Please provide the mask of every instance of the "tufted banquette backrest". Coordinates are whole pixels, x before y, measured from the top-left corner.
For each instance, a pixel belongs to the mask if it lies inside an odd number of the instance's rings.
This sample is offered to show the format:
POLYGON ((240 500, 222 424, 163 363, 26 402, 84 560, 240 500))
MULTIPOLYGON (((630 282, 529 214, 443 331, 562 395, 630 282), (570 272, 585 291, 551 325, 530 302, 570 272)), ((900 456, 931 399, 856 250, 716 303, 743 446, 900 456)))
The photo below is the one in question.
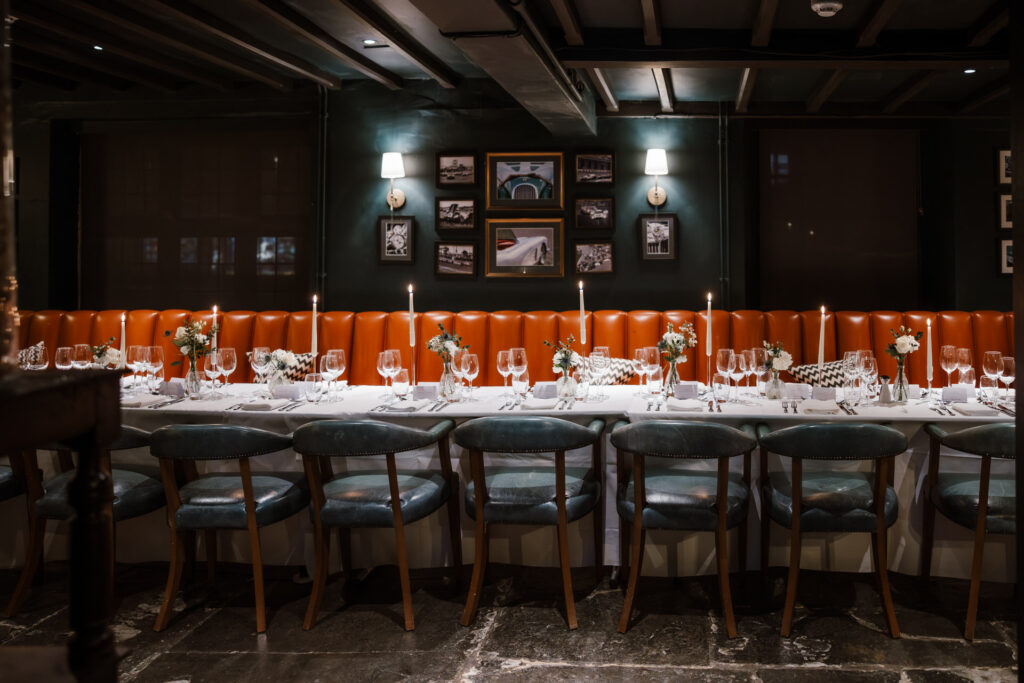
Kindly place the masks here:
MULTIPOLYGON (((399 348, 405 368, 415 364, 418 381, 436 381, 442 371, 437 357, 424 348, 425 340, 437 333, 439 323, 458 334, 481 357, 480 383, 501 384, 495 361, 498 350, 521 345, 527 349, 531 381, 552 380, 551 352, 542 342, 579 336, 579 311, 431 311, 415 314, 416 346, 409 346, 408 313, 329 311, 318 315, 318 350, 344 349, 348 362, 347 378, 354 384, 377 384, 376 355, 385 348, 399 348)), ((881 374, 894 375, 896 362, 883 351, 891 339, 890 330, 904 324, 915 331, 925 329, 928 318, 932 321, 934 385, 945 384, 945 373, 939 368, 939 348, 946 344, 972 348, 977 372, 985 351, 997 350, 1011 356, 1013 348, 1013 314, 994 311, 873 311, 839 311, 826 314, 825 361, 841 358, 844 350, 873 349, 881 374)), ((21 347, 43 341, 48 348, 79 343, 99 344, 113 336, 119 343, 121 312, 127 313, 126 344, 159 344, 165 348, 165 377, 181 376, 183 367, 169 364, 179 356, 164 331, 173 331, 189 317, 210 321, 211 311, 168 310, 21 311, 21 347)), ((688 352, 682 371, 683 379, 706 380, 707 316, 706 311, 603 310, 586 312, 587 352, 594 346, 608 346, 613 357, 630 357, 635 348, 655 345, 668 324, 694 323, 698 337, 698 347, 688 352)), ((750 349, 765 340, 783 342, 797 364, 816 362, 820 320, 818 311, 716 311, 712 311, 712 348, 750 349)), ((239 364, 230 381, 248 381, 253 374, 245 359, 245 352, 258 345, 304 352, 310 351, 312 319, 310 311, 229 311, 218 314, 220 346, 236 348, 239 364)), ((908 374, 911 382, 925 384, 926 353, 923 347, 909 359, 908 374)))

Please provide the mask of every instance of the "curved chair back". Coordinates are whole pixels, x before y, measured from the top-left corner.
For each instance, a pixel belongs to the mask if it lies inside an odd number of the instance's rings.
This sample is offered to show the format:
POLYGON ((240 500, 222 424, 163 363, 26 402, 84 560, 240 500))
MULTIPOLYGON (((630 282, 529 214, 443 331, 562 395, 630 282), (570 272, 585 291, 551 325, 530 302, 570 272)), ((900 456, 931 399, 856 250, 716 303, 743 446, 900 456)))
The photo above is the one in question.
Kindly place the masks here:
POLYGON ((760 445, 770 451, 791 458, 815 460, 873 460, 893 456, 906 451, 908 443, 906 436, 894 428, 882 425, 862 423, 817 423, 799 425, 760 435, 760 445))
POLYGON ((730 426, 712 423, 676 420, 653 420, 626 425, 611 432, 611 443, 617 450, 661 457, 696 459, 714 459, 739 455, 751 452, 757 445, 757 441, 746 433, 730 426))
POLYGON ((121 432, 118 438, 106 448, 111 451, 124 450, 145 447, 150 445, 151 437, 151 433, 138 428, 126 425, 121 425, 121 432))
POLYGON ((567 451, 592 445, 599 436, 604 424, 602 420, 594 420, 586 427, 563 419, 543 416, 490 416, 467 421, 455 429, 453 437, 458 445, 469 450, 505 453, 535 453, 567 451))
POLYGON ((216 425, 184 424, 160 427, 151 434, 151 454, 158 458, 172 460, 216 460, 243 459, 276 452, 291 447, 293 437, 259 429, 233 425, 216 425))
POLYGON ((950 434, 944 435, 941 439, 942 445, 960 451, 971 454, 1006 459, 1015 459, 1015 423, 999 423, 983 425, 966 429, 950 434))
POLYGON ((377 455, 402 452, 430 446, 448 434, 455 426, 453 420, 443 420, 427 430, 373 420, 322 420, 308 423, 298 428, 293 434, 293 449, 302 455, 344 457, 377 455))

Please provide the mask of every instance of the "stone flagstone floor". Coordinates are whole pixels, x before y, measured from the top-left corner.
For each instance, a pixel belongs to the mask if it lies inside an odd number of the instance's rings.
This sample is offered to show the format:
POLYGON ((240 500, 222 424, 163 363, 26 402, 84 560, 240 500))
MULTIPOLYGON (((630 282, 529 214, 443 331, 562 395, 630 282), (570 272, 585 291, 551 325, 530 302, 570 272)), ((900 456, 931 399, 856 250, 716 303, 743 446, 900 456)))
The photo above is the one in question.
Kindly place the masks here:
MULTIPOLYGON (((205 564, 196 564, 196 578, 166 632, 156 634, 151 627, 160 603, 166 564, 119 565, 116 584, 120 600, 113 630, 128 653, 120 668, 122 682, 259 682, 412 680, 417 681, 622 681, 872 681, 901 682, 1006 681, 1017 680, 1016 625, 1011 585, 983 584, 976 641, 968 644, 961 636, 968 582, 936 579, 924 591, 916 578, 892 575, 895 602, 903 639, 888 638, 872 576, 803 571, 792 638, 778 636, 785 577, 779 568, 769 573, 769 589, 763 589, 757 575, 733 576, 739 637, 731 640, 724 635, 714 577, 641 580, 632 627, 626 635, 616 632, 623 593, 581 568, 575 575, 579 629, 570 633, 564 625, 558 570, 494 566, 475 623, 467 629, 458 624, 465 594, 440 572, 414 573, 415 632, 402 631, 397 569, 383 566, 364 574, 348 591, 352 601, 343 605, 341 580, 330 583, 319 623, 307 633, 301 627, 310 585, 293 582, 290 569, 268 568, 268 633, 257 636, 248 566, 223 565, 213 591, 205 583, 205 564)), ((56 645, 67 639, 66 564, 49 562, 45 577, 16 618, 0 621, 0 645, 56 645)), ((9 596, 18 575, 13 570, 0 572, 0 595, 9 596)))

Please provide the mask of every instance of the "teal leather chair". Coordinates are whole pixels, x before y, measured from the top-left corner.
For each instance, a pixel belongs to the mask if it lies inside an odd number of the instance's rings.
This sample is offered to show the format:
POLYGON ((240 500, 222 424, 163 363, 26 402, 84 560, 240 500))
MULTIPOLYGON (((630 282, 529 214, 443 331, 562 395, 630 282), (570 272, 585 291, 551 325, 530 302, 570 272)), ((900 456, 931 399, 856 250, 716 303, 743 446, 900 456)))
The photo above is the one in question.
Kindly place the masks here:
POLYGON ((957 525, 974 531, 975 537, 967 612, 964 635, 968 641, 974 638, 985 539, 988 534, 1016 534, 1016 503, 1015 478, 1011 475, 991 475, 991 458, 1015 459, 1015 423, 986 424, 949 434, 937 424, 927 424, 924 429, 931 439, 926 489, 922 539, 922 577, 926 580, 930 577, 936 509, 957 525), (980 474, 940 472, 940 450, 942 446, 981 457, 980 474))
MULTIPOLYGON (((758 444, 752 429, 746 432, 721 424, 675 420, 656 420, 625 425, 613 430, 610 439, 618 452, 633 454, 632 472, 617 487, 617 514, 632 525, 632 548, 628 586, 618 629, 622 633, 627 632, 641 568, 647 528, 715 532, 719 585, 728 638, 737 636, 730 589, 727 533, 729 529, 745 526, 748 513, 749 487, 749 455, 758 444), (679 469, 662 466, 646 467, 646 456, 676 459, 717 459, 717 471, 702 469, 679 469), (744 473, 730 472, 730 458, 741 455, 745 458, 744 473)), ((745 534, 741 534, 741 547, 745 544, 745 534)))
MULTIPOLYGON (((6 618, 16 614, 29 591, 43 558, 43 547, 46 525, 49 520, 69 520, 73 513, 69 500, 68 487, 75 475, 69 452, 63 444, 48 444, 43 450, 56 450, 62 454, 62 466, 69 468, 40 485, 38 464, 35 450, 21 453, 28 489, 37 493, 30 507, 30 529, 25 561, 16 589, 4 612, 6 618)), ((104 452, 103 468, 111 472, 113 494, 112 511, 113 526, 111 530, 114 555, 116 561, 116 523, 144 515, 164 507, 165 498, 158 468, 144 465, 111 465, 110 458, 111 452, 146 447, 150 441, 150 434, 142 429, 122 425, 120 435, 104 452)))
POLYGON ((425 430, 373 420, 353 421, 331 420, 307 423, 294 432, 293 448, 302 455, 311 494, 317 553, 314 584, 303 627, 308 631, 315 623, 322 603, 327 576, 330 542, 329 527, 338 527, 342 532, 341 554, 346 580, 351 576, 349 534, 351 528, 393 528, 395 532, 406 631, 415 629, 405 538, 405 527, 431 514, 447 504, 455 579, 460 581, 462 562, 460 513, 458 503, 459 477, 452 469, 448 437, 455 424, 452 420, 444 420, 425 430), (430 446, 437 443, 441 470, 397 470, 396 454, 430 446), (385 455, 386 470, 358 470, 333 474, 331 458, 373 457, 385 455))
POLYGON ((162 631, 169 622, 180 582, 187 548, 194 547, 194 532, 204 530, 208 563, 216 559, 216 530, 248 530, 254 578, 257 632, 266 631, 264 588, 259 533, 260 528, 283 520, 299 512, 308 505, 310 498, 305 476, 302 472, 252 472, 249 459, 291 448, 292 436, 235 425, 200 425, 186 424, 161 427, 151 434, 151 454, 158 458, 168 506, 168 522, 171 528, 169 572, 162 605, 154 626, 155 631, 162 631), (211 473, 195 475, 195 462, 215 460, 237 460, 240 474, 211 473), (186 482, 179 487, 175 463, 188 464, 186 482))
POLYGON ((816 423, 795 426, 772 432, 764 425, 757 426, 761 448, 762 542, 762 569, 767 567, 770 520, 790 529, 790 560, 781 635, 790 636, 798 580, 802 532, 871 532, 874 563, 889 631, 894 639, 900 635, 890 592, 887 567, 887 531, 898 519, 898 503, 894 489, 888 483, 894 456, 907 450, 907 438, 893 427, 874 424, 842 423, 816 423), (836 470, 803 472, 803 460, 828 461, 873 461, 874 473, 836 470), (768 472, 767 455, 769 451, 791 459, 792 467, 790 476, 783 471, 768 472))
POLYGON ((571 630, 577 628, 568 546, 567 525, 593 511, 595 515, 595 563, 598 573, 603 563, 603 527, 600 502, 602 483, 599 442, 604 426, 603 420, 595 419, 585 426, 553 417, 533 416, 492 416, 467 421, 454 430, 453 437, 456 443, 469 451, 472 477, 465 494, 466 511, 476 524, 474 569, 461 624, 467 626, 474 620, 487 563, 489 528, 491 524, 553 525, 557 527, 561 570, 568 626, 571 630), (546 463, 532 466, 497 466, 484 468, 484 452, 495 453, 554 453, 554 467, 546 463), (593 446, 590 467, 566 468, 565 451, 593 446))

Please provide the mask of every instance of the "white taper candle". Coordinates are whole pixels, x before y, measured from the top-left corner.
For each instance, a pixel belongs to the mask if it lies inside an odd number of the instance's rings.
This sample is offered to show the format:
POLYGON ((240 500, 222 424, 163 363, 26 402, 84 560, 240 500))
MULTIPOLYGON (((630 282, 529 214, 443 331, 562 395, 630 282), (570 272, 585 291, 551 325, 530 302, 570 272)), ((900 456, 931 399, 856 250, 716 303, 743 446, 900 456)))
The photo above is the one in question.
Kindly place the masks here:
POLYGON ((408 285, 409 301, 409 343, 410 347, 415 347, 414 311, 414 303, 413 284, 408 285))
MULTIPOLYGON (((709 292, 707 296, 707 323, 706 330, 707 328, 706 349, 706 356, 710 357, 712 354, 712 294, 709 292)), ((707 379, 710 383, 710 378, 707 379)))
POLYGON ((314 357, 316 356, 318 351, 317 346, 318 346, 317 333, 317 308, 318 298, 316 294, 314 294, 312 299, 311 348, 311 352, 314 357))
POLYGON ((586 343, 585 307, 584 300, 583 281, 579 281, 579 306, 580 310, 579 315, 580 339, 581 347, 585 347, 586 343))
POLYGON ((927 357, 926 378, 930 386, 933 379, 933 368, 932 345, 932 325, 929 317, 927 320, 927 357))
POLYGON ((118 363, 118 367, 121 368, 125 367, 126 363, 126 314, 122 312, 121 317, 120 344, 120 353, 118 363))
POLYGON ((211 349, 215 351, 217 348, 217 333, 215 330, 217 323, 217 317, 218 309, 217 305, 213 305, 212 310, 212 322, 211 326, 212 330, 212 336, 211 349))
POLYGON ((818 353, 818 382, 821 383, 823 370, 825 342, 825 323, 826 317, 825 308, 823 305, 821 308, 818 353))

